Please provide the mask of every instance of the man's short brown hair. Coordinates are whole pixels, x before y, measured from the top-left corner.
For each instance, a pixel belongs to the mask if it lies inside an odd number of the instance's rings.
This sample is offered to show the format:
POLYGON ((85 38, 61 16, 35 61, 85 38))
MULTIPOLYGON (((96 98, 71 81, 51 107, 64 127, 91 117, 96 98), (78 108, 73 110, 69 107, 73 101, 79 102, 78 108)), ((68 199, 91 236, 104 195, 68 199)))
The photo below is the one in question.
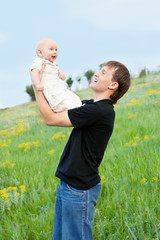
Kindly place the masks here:
POLYGON ((129 88, 131 83, 130 74, 126 66, 119 62, 115 61, 110 61, 105 64, 104 65, 104 66, 108 66, 110 68, 115 68, 115 72, 113 74, 112 80, 113 82, 117 82, 119 84, 118 88, 110 97, 113 104, 114 104, 126 93, 129 88))

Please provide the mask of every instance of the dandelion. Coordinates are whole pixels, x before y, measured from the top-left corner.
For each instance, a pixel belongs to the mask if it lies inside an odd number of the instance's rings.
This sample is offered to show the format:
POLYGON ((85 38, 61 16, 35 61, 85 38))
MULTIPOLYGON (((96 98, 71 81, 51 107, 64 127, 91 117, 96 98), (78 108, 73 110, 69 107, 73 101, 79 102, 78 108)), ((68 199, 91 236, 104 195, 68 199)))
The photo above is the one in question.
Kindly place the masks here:
POLYGON ((24 185, 23 185, 19 186, 19 187, 22 193, 24 193, 26 190, 24 185))
POLYGON ((15 196, 18 197, 20 196, 20 193, 15 193, 15 196))
POLYGON ((151 139, 155 139, 155 136, 151 136, 151 139))
POLYGON ((54 154, 54 150, 51 150, 47 153, 51 155, 54 154))
POLYGON ((147 182, 147 179, 146 178, 142 178, 141 181, 142 185, 143 184, 147 182))
POLYGON ((106 183, 106 181, 105 176, 101 176, 101 180, 102 184, 106 183))
POLYGON ((138 106, 142 104, 142 101, 139 101, 135 99, 133 99, 129 102, 131 103, 127 103, 126 106, 132 106, 137 105, 138 106))
POLYGON ((66 135, 65 135, 61 132, 60 132, 56 134, 52 137, 52 140, 61 140, 65 141, 66 139, 66 135))
POLYGON ((24 148, 25 144, 26 143, 22 143, 18 145, 18 148, 24 148))
POLYGON ((28 151, 31 147, 31 143, 29 142, 25 143, 25 145, 24 152, 28 151))
POLYGON ((146 93, 146 96, 151 96, 149 95, 157 94, 157 91, 155 90, 151 90, 150 92, 146 93))
POLYGON ((24 148, 24 152, 25 152, 31 149, 31 147, 35 146, 33 147, 39 147, 40 143, 39 141, 35 141, 33 142, 28 142, 19 144, 18 147, 18 148, 22 149, 20 148, 24 148))
POLYGON ((61 135, 62 140, 65 141, 66 139, 66 135, 61 135))
POLYGON ((39 147, 40 143, 39 141, 35 141, 31 143, 36 147, 39 147))
POLYGON ((7 160, 7 161, 2 164, 2 165, 4 168, 8 167, 12 167, 13 169, 14 164, 7 160))
POLYGON ((129 112, 128 117, 129 121, 130 120, 136 116, 134 114, 130 114, 129 112))
POLYGON ((148 134, 147 136, 146 134, 144 137, 144 140, 148 140, 149 138, 148 134))
POLYGON ((153 177, 152 180, 154 182, 158 182, 158 178, 157 177, 153 177))
POLYGON ((7 193, 7 189, 5 188, 2 190, 0 190, 0 194, 7 193))
POLYGON ((0 196, 1 198, 6 200, 7 199, 8 199, 10 195, 7 193, 7 189, 2 189, 4 190, 0 190, 0 196))
POLYGON ((135 136, 134 139, 136 140, 140 140, 140 137, 139 136, 135 136))
POLYGON ((131 146, 136 147, 138 144, 135 142, 134 141, 131 145, 131 146))

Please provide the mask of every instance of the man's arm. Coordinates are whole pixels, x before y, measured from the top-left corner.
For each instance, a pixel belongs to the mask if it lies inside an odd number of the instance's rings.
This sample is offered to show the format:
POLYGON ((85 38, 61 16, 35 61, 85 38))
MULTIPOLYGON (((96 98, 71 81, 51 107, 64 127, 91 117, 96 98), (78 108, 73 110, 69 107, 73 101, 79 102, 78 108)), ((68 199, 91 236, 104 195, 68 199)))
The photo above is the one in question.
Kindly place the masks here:
MULTIPOLYGON (((68 127, 72 127, 71 121, 70 120, 68 116, 68 111, 66 111, 58 113, 54 113, 50 107, 43 94, 42 91, 37 91, 35 87, 33 86, 35 94, 37 104, 42 117, 46 125, 55 126, 61 126, 68 127)), ((34 70, 30 71, 31 77, 32 82, 34 82, 35 74, 34 70)))

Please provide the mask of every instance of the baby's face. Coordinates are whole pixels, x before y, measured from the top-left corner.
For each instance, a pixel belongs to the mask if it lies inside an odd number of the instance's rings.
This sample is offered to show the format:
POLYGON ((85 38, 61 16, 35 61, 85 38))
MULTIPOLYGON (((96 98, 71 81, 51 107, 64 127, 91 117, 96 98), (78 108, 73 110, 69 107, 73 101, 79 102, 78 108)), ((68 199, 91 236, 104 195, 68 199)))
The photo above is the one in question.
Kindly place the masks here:
POLYGON ((52 40, 46 40, 46 41, 43 46, 41 50, 41 52, 42 58, 43 58, 51 62, 52 62, 56 59, 58 55, 57 48, 57 44, 52 40))

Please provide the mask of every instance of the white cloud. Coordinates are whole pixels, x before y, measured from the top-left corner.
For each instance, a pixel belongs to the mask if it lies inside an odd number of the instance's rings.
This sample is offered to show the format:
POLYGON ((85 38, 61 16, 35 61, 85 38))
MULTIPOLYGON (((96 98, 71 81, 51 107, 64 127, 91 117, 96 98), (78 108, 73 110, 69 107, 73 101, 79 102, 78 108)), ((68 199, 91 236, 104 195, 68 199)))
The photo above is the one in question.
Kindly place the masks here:
POLYGON ((66 5, 66 9, 69 16, 74 19, 82 19, 87 21, 95 25, 100 28, 108 30, 117 30, 121 29, 122 30, 155 31, 160 31, 160 17, 159 13, 160 5, 160 1, 158 0, 117 0, 83 0, 79 1, 69 0, 60 0, 66 5))

